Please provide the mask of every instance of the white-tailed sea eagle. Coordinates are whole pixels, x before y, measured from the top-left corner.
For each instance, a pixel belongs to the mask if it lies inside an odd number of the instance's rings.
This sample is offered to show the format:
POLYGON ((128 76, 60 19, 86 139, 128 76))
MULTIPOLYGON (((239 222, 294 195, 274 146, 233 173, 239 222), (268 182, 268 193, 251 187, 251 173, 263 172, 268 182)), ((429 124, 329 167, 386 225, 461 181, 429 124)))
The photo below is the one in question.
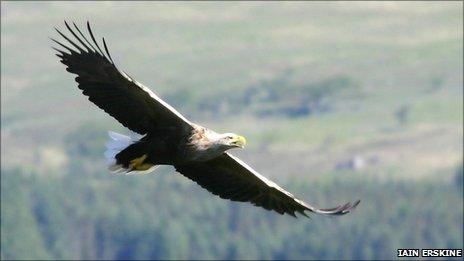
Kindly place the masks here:
POLYGON ((63 50, 55 48, 62 63, 67 66, 66 71, 78 75, 75 79, 83 93, 88 99, 131 130, 144 136, 135 140, 124 135, 110 132, 111 141, 105 154, 109 161, 111 171, 117 173, 135 173, 152 171, 157 165, 172 165, 180 173, 219 197, 233 201, 250 202, 257 206, 280 213, 295 216, 295 211, 307 216, 306 211, 328 215, 340 215, 348 213, 356 207, 360 201, 345 204, 334 208, 318 209, 296 198, 291 194, 263 176, 239 159, 226 151, 233 148, 243 148, 246 142, 245 138, 233 133, 225 133, 221 134, 191 122, 147 88, 117 68, 110 55, 104 38, 102 48, 98 44, 87 21, 88 37, 73 23, 73 28, 66 22, 64 23, 74 39, 56 30, 67 41, 68 46, 53 39, 63 50))

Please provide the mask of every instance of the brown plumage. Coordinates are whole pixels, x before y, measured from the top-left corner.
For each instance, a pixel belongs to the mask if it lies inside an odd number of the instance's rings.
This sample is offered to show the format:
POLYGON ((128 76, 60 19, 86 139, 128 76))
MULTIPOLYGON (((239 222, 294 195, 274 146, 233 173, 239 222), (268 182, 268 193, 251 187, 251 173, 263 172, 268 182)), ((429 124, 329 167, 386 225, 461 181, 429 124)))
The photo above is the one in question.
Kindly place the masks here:
POLYGON ((199 125, 192 123, 150 90, 117 68, 113 62, 103 37, 103 52, 96 40, 88 22, 87 29, 90 41, 73 22, 74 29, 65 22, 67 29, 78 42, 74 41, 58 30, 57 31, 71 46, 52 40, 61 46, 64 50, 54 48, 58 53, 57 55, 67 67, 67 71, 77 75, 75 79, 83 93, 89 100, 119 121, 122 125, 143 136, 136 139, 110 132, 112 140, 107 144, 108 150, 104 153, 109 161, 110 169, 114 172, 136 173, 152 171, 157 165, 173 165, 178 172, 197 183, 204 188, 221 198, 244 202, 249 202, 257 206, 283 214, 289 214, 295 217, 295 213, 306 215, 305 211, 328 215, 340 215, 348 213, 356 207, 360 201, 349 203, 331 209, 318 209, 296 198, 273 182, 258 173, 246 164, 226 151, 233 148, 243 148, 246 142, 244 137, 231 133, 220 134, 199 125))

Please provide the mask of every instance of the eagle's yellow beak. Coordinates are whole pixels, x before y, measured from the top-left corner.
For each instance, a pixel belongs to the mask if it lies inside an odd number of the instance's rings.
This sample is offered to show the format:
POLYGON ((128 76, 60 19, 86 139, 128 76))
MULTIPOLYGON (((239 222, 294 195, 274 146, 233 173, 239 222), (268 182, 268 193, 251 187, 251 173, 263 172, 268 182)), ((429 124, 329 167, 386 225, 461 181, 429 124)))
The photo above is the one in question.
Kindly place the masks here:
POLYGON ((231 145, 242 148, 244 148, 246 144, 246 140, 245 137, 239 135, 235 135, 231 141, 231 145))

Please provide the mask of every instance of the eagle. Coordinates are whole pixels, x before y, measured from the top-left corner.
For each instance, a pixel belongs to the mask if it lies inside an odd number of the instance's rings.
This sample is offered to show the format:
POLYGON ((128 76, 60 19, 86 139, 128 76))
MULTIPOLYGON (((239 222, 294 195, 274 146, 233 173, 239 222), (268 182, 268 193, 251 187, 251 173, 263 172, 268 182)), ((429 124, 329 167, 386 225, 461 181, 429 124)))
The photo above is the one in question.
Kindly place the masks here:
POLYGON ((75 79, 80 90, 93 103, 118 121, 125 127, 138 134, 138 137, 131 137, 113 132, 109 132, 110 140, 107 144, 106 156, 109 170, 114 173, 137 174, 151 172, 159 165, 171 165, 181 174, 195 182, 205 189, 222 198, 242 202, 249 202, 256 206, 282 214, 288 214, 297 218, 296 213, 309 217, 309 212, 327 215, 342 215, 348 213, 358 205, 360 200, 331 208, 322 209, 314 207, 296 197, 259 173, 241 160, 227 151, 236 148, 244 148, 246 141, 245 137, 232 133, 219 133, 198 124, 191 122, 148 88, 117 68, 111 56, 104 37, 99 45, 87 20, 87 31, 85 35, 73 21, 72 26, 65 21, 65 25, 68 31, 68 36, 56 28, 57 33, 63 38, 61 42, 51 38, 59 47, 53 48, 68 72, 78 75, 75 79))

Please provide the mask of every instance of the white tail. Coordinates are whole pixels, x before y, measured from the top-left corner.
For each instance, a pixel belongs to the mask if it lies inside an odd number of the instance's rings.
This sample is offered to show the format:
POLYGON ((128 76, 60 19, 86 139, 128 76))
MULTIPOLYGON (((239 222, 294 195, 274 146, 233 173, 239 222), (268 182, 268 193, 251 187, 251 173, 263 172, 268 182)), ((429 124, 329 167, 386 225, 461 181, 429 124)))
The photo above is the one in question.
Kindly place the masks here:
POLYGON ((108 131, 109 137, 111 138, 106 144, 107 149, 104 154, 107 161, 108 169, 111 173, 117 174, 121 173, 132 174, 145 174, 154 170, 157 166, 155 165, 149 169, 144 171, 129 171, 120 164, 117 164, 115 157, 121 151, 126 148, 133 143, 139 140, 142 137, 139 135, 134 133, 131 137, 111 131, 108 131))
POLYGON ((112 131, 108 131, 109 137, 111 138, 106 144, 107 149, 104 154, 107 161, 108 169, 113 173, 120 173, 126 171, 120 164, 116 164, 115 156, 124 149, 131 145, 135 140, 128 136, 117 133, 112 131))

